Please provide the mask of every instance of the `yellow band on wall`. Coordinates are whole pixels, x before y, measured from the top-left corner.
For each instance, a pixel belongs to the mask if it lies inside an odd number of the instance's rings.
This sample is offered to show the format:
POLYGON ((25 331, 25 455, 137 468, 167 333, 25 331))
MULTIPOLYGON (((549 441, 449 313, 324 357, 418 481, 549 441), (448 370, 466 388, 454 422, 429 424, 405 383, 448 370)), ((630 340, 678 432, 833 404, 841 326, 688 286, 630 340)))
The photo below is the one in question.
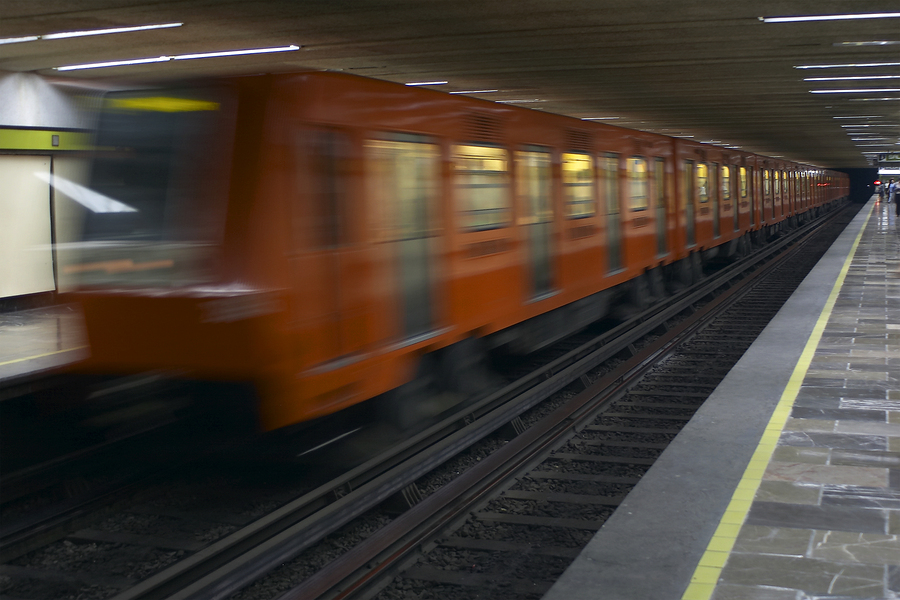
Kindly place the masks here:
POLYGON ((6 129, 0 128, 0 150, 29 150, 52 151, 66 151, 87 150, 91 149, 91 134, 86 132, 49 130, 50 129, 6 129))
POLYGON ((866 216, 866 221, 855 240, 797 364, 734 494, 693 575, 690 583, 681 600, 709 600, 712 594, 761 483, 763 475, 774 452, 822 336, 873 210, 874 202, 866 216))

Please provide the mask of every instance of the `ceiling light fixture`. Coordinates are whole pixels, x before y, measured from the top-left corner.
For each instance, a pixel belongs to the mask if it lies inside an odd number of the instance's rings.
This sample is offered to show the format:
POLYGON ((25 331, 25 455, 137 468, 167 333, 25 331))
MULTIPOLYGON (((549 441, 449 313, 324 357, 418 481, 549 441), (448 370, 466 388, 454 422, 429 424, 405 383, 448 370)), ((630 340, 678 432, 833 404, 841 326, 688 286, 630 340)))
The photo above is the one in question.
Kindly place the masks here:
POLYGON ((35 41, 40 39, 47 40, 60 39, 122 33, 169 28, 180 27, 184 24, 183 23, 170 23, 147 25, 89 30, 62 32, 42 35, 0 39, 0 44, 5 44, 35 41))
POLYGON ((451 94, 482 94, 499 92, 499 89, 488 89, 484 90, 478 90, 458 91, 448 92, 451 94))
POLYGON ((873 80, 896 79, 900 79, 900 75, 875 75, 871 76, 851 76, 829 77, 818 77, 804 78, 804 81, 832 81, 855 80, 873 80))
POLYGON ((853 63, 835 64, 813 65, 802 65, 794 66, 795 69, 819 69, 842 68, 857 68, 880 67, 900 66, 900 62, 881 62, 879 63, 853 63))
POLYGON ((588 117, 582 118, 582 120, 591 121, 617 120, 621 118, 622 117, 616 116, 606 116, 604 117, 588 117))
POLYGON ((810 90, 810 93, 819 94, 848 93, 881 93, 900 92, 900 88, 875 88, 873 89, 840 89, 818 90, 810 90))
POLYGON ((189 54, 157 57, 105 62, 55 67, 55 70, 64 71, 100 68, 142 64, 166 62, 176 60, 185 60, 244 55, 282 52, 299 50, 300 46, 290 45, 291 46, 215 52, 194 54, 189 54))
POLYGON ((411 86, 424 86, 441 85, 448 84, 448 81, 426 81, 422 82, 409 82, 404 85, 411 86))
POLYGON ((807 15, 789 16, 767 17, 757 17, 761 21, 767 23, 802 22, 817 21, 846 20, 871 19, 900 18, 900 12, 885 12, 881 13, 867 13, 847 14, 825 15, 807 15))
POLYGON ((539 99, 515 99, 513 100, 504 100, 496 101, 499 103, 512 104, 535 103, 545 102, 547 100, 539 99))
POLYGON ((851 98, 846 101, 854 101, 859 102, 864 101, 868 102, 869 101, 900 101, 900 97, 878 97, 874 98, 851 98))
POLYGON ((834 116, 831 118, 838 119, 866 119, 881 118, 885 117, 882 115, 861 115, 857 116, 834 116))
POLYGON ((865 46, 879 46, 900 45, 900 41, 894 40, 874 40, 872 41, 841 42, 832 44, 837 47, 846 46, 852 46, 856 47, 865 46))

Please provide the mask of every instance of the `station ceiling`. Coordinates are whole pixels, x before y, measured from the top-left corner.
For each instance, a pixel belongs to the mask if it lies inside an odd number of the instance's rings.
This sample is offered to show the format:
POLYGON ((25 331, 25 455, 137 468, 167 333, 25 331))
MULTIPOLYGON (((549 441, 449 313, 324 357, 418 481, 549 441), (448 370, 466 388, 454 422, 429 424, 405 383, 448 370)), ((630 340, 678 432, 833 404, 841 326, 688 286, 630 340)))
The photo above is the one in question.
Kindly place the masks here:
POLYGON ((156 0, 4 0, 0 4, 0 39, 152 24, 183 23, 179 26, 153 30, 0 44, 0 70, 38 73, 52 78, 107 83, 123 78, 177 78, 304 69, 330 69, 399 82, 447 81, 431 87, 449 92, 471 92, 478 97, 581 118, 602 118, 613 124, 726 145, 824 167, 870 167, 871 153, 900 150, 900 17, 796 22, 763 22, 760 17, 890 12, 900 11, 897 0, 734 1, 620 0, 156 0), (297 45, 294 51, 64 71, 54 68, 90 63, 297 45), (894 64, 803 69, 799 66, 894 64), (804 81, 824 77, 867 78, 804 81))

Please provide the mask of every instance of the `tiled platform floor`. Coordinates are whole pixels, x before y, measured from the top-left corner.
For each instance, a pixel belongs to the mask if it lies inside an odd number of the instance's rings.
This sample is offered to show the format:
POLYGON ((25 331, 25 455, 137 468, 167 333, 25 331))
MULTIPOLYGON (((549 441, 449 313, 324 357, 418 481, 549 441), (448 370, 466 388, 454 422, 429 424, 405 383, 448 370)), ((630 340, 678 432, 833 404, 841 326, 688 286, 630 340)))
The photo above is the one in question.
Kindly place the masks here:
POLYGON ((900 599, 900 219, 893 214, 893 204, 875 206, 823 334, 779 440, 711 598, 715 600, 900 599))
POLYGON ((81 317, 76 308, 70 305, 60 305, 48 307, 0 314, 0 386, 9 381, 38 374, 79 359, 86 353, 86 344, 81 324, 81 317))

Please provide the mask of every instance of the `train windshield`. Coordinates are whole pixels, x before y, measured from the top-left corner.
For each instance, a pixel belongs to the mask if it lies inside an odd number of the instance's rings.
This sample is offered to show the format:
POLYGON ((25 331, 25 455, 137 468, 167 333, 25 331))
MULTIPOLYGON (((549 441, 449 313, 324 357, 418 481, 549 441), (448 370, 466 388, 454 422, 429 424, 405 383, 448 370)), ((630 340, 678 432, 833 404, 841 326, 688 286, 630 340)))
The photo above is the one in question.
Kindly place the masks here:
POLYGON ((82 286, 179 286, 210 282, 214 276, 213 258, 223 235, 231 141, 234 111, 224 90, 199 89, 111 93, 105 97, 95 142, 96 150, 87 187, 62 180, 55 181, 56 188, 79 204, 83 215, 81 241, 73 245, 73 252, 63 270, 75 276, 82 286))

